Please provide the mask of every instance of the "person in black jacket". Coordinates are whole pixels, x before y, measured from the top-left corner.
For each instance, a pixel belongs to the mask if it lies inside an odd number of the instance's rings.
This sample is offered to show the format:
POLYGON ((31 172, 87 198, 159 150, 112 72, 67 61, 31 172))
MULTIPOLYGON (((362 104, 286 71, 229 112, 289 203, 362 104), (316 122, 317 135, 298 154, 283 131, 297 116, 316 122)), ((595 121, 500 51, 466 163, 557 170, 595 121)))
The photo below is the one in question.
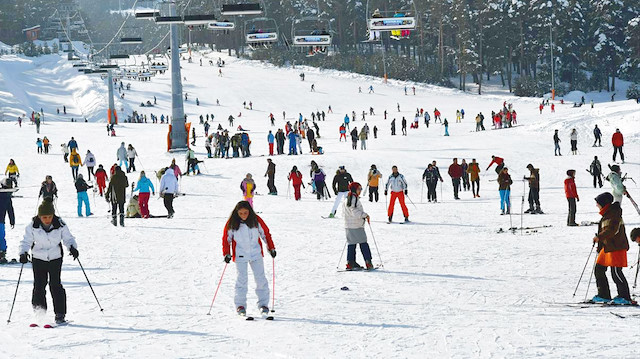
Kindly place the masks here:
POLYGON ((269 195, 277 195, 277 188, 275 187, 274 178, 275 178, 276 166, 271 159, 267 159, 268 165, 267 172, 266 170, 265 177, 269 177, 268 178, 267 186, 269 190, 269 195))
POLYGON ((120 212, 120 225, 124 226, 125 211, 124 207, 126 200, 126 191, 129 185, 126 175, 122 170, 120 166, 116 166, 114 175, 112 176, 107 190, 105 196, 106 200, 112 204, 112 219, 111 223, 116 227, 117 223, 116 217, 118 208, 120 212))
POLYGON ((47 174, 45 181, 43 181, 41 187, 39 195, 39 197, 43 197, 43 200, 51 201, 52 202, 55 196, 57 199, 57 187, 55 183, 52 179, 52 176, 48 175, 47 174))
POLYGON ((278 129, 275 136, 277 144, 277 152, 279 155, 284 153, 285 135, 282 129, 278 129))
POLYGON ((85 203, 85 214, 87 217, 93 215, 90 210, 90 205, 88 195, 86 190, 94 186, 89 186, 83 178, 83 174, 79 174, 75 182, 75 186, 77 191, 77 199, 78 203, 77 212, 79 217, 82 217, 82 204, 85 203))
MULTIPOLYGON (((5 236, 5 219, 8 213, 11 228, 14 228, 15 224, 15 214, 11 199, 12 193, 8 191, 0 191, 0 264, 4 264, 7 263, 6 256, 7 246, 5 236)), ((9 179, 5 179, 1 185, 0 188, 4 190, 8 190, 11 189, 11 182, 9 179)))
POLYGON ((330 218, 334 218, 338 207, 343 199, 348 194, 349 188, 348 190, 349 184, 353 183, 353 178, 346 170, 345 166, 340 166, 334 177, 332 186, 336 197, 331 213, 329 215, 330 218))

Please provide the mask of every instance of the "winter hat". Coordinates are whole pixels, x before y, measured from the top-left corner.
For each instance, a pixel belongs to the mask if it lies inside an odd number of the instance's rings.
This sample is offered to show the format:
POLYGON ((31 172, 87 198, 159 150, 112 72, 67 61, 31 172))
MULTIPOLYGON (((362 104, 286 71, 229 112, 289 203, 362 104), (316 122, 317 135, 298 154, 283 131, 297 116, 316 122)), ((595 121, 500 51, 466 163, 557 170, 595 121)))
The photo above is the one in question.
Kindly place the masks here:
POLYGON ((55 209, 52 201, 44 200, 40 206, 38 208, 38 216, 42 216, 53 215, 55 214, 55 209))
POLYGON ((533 165, 531 164, 529 164, 525 167, 529 169, 533 169, 533 165))
POLYGON ((568 176, 572 176, 572 172, 574 175, 576 171, 572 169, 568 170, 567 169, 566 173, 568 176))
POLYGON ((595 201, 602 207, 603 207, 609 204, 613 203, 613 196, 612 194, 608 192, 605 192, 595 197, 595 201))
POLYGON ((82 174, 78 174, 77 177, 79 179, 83 179, 83 175, 82 174))
POLYGON ((616 173, 620 172, 620 166, 618 165, 610 165, 609 167, 611 171, 616 172, 616 173))
POLYGON ((640 228, 633 228, 630 234, 630 238, 633 240, 638 239, 636 238, 640 237, 640 228))
POLYGON ((360 189, 361 187, 361 185, 357 182, 351 182, 353 183, 349 184, 348 188, 350 192, 355 193, 359 187, 360 189))

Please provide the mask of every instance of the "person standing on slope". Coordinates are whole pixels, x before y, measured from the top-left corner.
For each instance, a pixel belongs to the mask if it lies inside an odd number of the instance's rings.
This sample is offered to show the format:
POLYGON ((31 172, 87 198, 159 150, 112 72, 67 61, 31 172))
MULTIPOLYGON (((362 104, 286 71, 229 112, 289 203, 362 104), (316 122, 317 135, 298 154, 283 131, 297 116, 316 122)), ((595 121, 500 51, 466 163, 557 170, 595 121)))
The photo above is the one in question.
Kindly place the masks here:
POLYGON ((602 181, 602 170, 600 161, 598 160, 598 156, 594 156, 594 159, 591 164, 589 169, 589 173, 593 176, 593 185, 595 189, 598 182, 600 188, 603 186, 602 181))
POLYGON ((169 167, 167 167, 161 179, 159 188, 160 194, 163 199, 164 205, 168 212, 167 216, 168 220, 172 218, 175 212, 173 208, 173 201, 175 196, 178 192, 178 180, 172 169, 169 167))
POLYGON ((372 164, 369 172, 367 177, 369 190, 369 202, 373 202, 374 198, 377 203, 379 199, 379 181, 383 175, 377 170, 376 164, 372 164))
MULTIPOLYGON (((12 193, 8 192, 0 191, 0 264, 6 264, 7 262, 6 256, 7 246, 5 235, 6 235, 5 226, 5 220, 7 214, 9 217, 9 223, 12 229, 15 225, 15 213, 12 202, 12 193)), ((11 189, 11 181, 8 179, 4 179, 0 185, 0 189, 11 189)))
POLYGON ((560 144, 561 140, 559 138, 558 130, 556 129, 554 133, 553 139, 554 141, 554 155, 557 156, 562 156, 561 153, 560 144))
POLYGON ((117 161, 119 161, 119 167, 123 168, 122 167, 122 165, 124 162, 126 171, 129 172, 129 166, 127 154, 127 150, 125 147, 125 143, 121 141, 121 146, 118 148, 117 153, 117 161))
POLYGON ((425 170, 423 174, 422 178, 426 183, 428 191, 427 196, 429 202, 437 202, 436 190, 435 189, 437 185, 438 179, 438 175, 435 168, 432 164, 428 164, 428 166, 425 170))
POLYGON ((71 152, 69 159, 69 163, 72 171, 72 175, 75 182, 76 178, 77 180, 79 167, 83 165, 80 155, 76 152, 76 149, 72 149, 71 152))
POLYGON ((87 150, 87 152, 85 156, 85 160, 84 164, 87 166, 88 176, 88 180, 91 181, 91 176, 92 174, 95 178, 94 168, 96 164, 96 160, 94 155, 89 151, 91 150, 87 150))
POLYGON ((92 215, 90 208, 89 198, 87 194, 87 190, 93 186, 88 185, 84 179, 82 174, 78 174, 78 176, 75 182, 75 185, 77 193, 77 211, 78 217, 82 217, 82 205, 84 202, 85 208, 85 215, 88 217, 92 215))
POLYGON ((258 308, 262 314, 267 314, 269 310, 268 305, 270 292, 264 269, 262 241, 266 243, 268 251, 272 258, 276 258, 276 250, 269 229, 261 217, 256 214, 250 204, 246 201, 241 201, 236 204, 225 226, 222 241, 222 249, 225 263, 230 263, 232 259, 236 265, 237 275, 234 301, 237 314, 246 316, 246 298, 248 286, 248 266, 250 266, 256 283, 256 293, 258 297, 258 308))
POLYGON ((100 196, 102 197, 103 193, 106 188, 106 181, 108 180, 108 176, 105 170, 104 169, 102 164, 98 165, 98 170, 96 170, 95 175, 96 180, 98 187, 100 196))
POLYGON ((606 180, 610 182, 612 189, 612 194, 614 199, 613 202, 617 202, 621 203, 623 195, 629 196, 629 195, 623 183, 623 179, 621 177, 621 170, 619 165, 610 165, 611 174, 607 175, 606 180))
POLYGON ((359 198, 362 188, 360 184, 356 182, 352 182, 349 186, 349 190, 348 195, 343 207, 347 245, 347 259, 346 270, 355 270, 363 268, 356 261, 356 245, 359 245, 366 264, 366 269, 369 270, 375 269, 372 263, 372 257, 364 227, 365 221, 369 223, 370 219, 369 215, 363 210, 362 202, 359 198))
POLYGON ((528 180, 530 189, 528 199, 529 207, 530 208, 523 213, 538 214, 544 214, 541 209, 540 205, 539 196, 540 185, 539 178, 539 169, 535 168, 532 164, 528 164, 527 169, 531 172, 529 177, 524 176, 524 180, 528 180))
POLYGON ((577 131, 575 128, 571 130, 570 136, 571 150, 573 155, 577 155, 578 153, 577 146, 577 142, 578 136, 577 131))
POLYGON ((155 197, 155 189, 153 183, 150 179, 145 176, 145 171, 141 171, 139 179, 133 192, 140 191, 138 197, 138 203, 140 210, 140 214, 142 218, 149 218, 150 214, 148 204, 151 192, 155 197))
POLYGON ((291 181, 294 189, 294 197, 296 201, 300 200, 301 199, 301 195, 300 186, 304 187, 304 184, 302 180, 302 174, 299 170, 298 172, 297 166, 293 166, 293 167, 288 176, 288 181, 291 181))
POLYGON ((508 168, 504 167, 498 176, 497 180, 499 185, 500 203, 501 211, 501 215, 510 214, 510 186, 513 182, 508 172, 508 168))
POLYGON ((120 225, 124 227, 125 210, 124 207, 126 200, 126 193, 129 183, 126 175, 119 166, 116 166, 105 195, 106 201, 111 203, 112 207, 111 213, 112 217, 111 223, 115 226, 117 225, 117 212, 119 208, 120 214, 120 225))
POLYGON ((137 155, 137 152, 134 147, 130 144, 129 143, 127 150, 127 157, 129 161, 129 165, 127 169, 127 173, 136 171, 135 163, 135 159, 137 155))
POLYGON ((57 197, 57 187, 55 183, 52 179, 52 176, 48 175, 47 175, 45 179, 46 180, 42 182, 41 187, 38 198, 43 197, 43 200, 45 200, 53 202, 55 196, 56 199, 57 197))
POLYGON ((459 196, 458 196, 460 188, 461 180, 463 173, 462 166, 458 164, 457 159, 458 158, 454 158, 453 161, 448 170, 448 173, 452 180, 453 189, 454 193, 454 199, 459 201, 459 196))
POLYGON ((602 135, 601 130, 599 129, 597 124, 596 123, 594 130, 593 129, 594 137, 595 139, 592 147, 596 147, 596 143, 598 143, 598 147, 602 147, 601 143, 601 139, 602 135))
POLYGON ((598 294, 592 298, 591 302, 598 303, 607 303, 611 302, 618 305, 625 305, 638 304, 631 299, 628 283, 622 269, 627 266, 627 252, 629 249, 629 245, 626 235, 624 222, 622 218, 622 210, 619 202, 613 202, 613 197, 610 193, 606 192, 599 195, 595 198, 599 212, 602 217, 598 225, 598 234, 593 238, 593 242, 598 244, 598 250, 599 254, 596 260, 594 271, 598 290, 598 294), (607 267, 611 267, 612 277, 617 287, 617 295, 612 301, 606 273, 607 267))
POLYGON ((479 197, 480 181, 480 175, 479 177, 480 170, 479 165, 476 161, 476 159, 472 159, 472 161, 469 165, 466 171, 470 178, 472 193, 473 191, 474 198, 479 197))
POLYGON ((569 211, 567 221, 567 226, 578 226, 575 220, 576 213, 577 209, 577 203, 579 199, 575 182, 575 177, 576 171, 571 169, 566 172, 568 177, 565 179, 564 184, 565 194, 568 201, 569 211))
POLYGON ((616 129, 616 132, 613 134, 612 139, 612 143, 614 147, 613 160, 615 163, 616 159, 616 154, 619 152, 622 163, 624 163, 624 155, 622 150, 624 143, 624 139, 622 134, 619 129, 616 129))
POLYGON ((247 173, 245 179, 241 182, 240 187, 243 193, 244 200, 247 201, 253 208, 253 199, 256 186, 251 174, 252 173, 247 173))
POLYGON ((324 171, 319 167, 316 166, 311 175, 316 192, 316 195, 318 200, 326 198, 326 195, 328 195, 328 190, 326 189, 326 185, 325 181, 326 175, 324 171), (325 191, 327 191, 326 193, 325 195, 325 191))
POLYGON ((37 214, 26 227, 24 236, 20 244, 20 263, 25 264, 29 262, 29 251, 31 251, 32 265, 34 276, 32 298, 33 309, 37 311, 47 311, 46 291, 45 289, 48 283, 53 302, 56 324, 64 324, 67 311, 66 293, 61 281, 61 273, 63 258, 62 245, 66 246, 74 260, 79 257, 76 240, 63 220, 55 215, 55 209, 52 201, 43 201, 38 208, 37 214))
POLYGON ((348 193, 348 187, 353 181, 352 177, 346 170, 345 166, 340 166, 334 177, 332 185, 334 192, 336 196, 332 210, 329 215, 329 218, 334 218, 338 207, 343 199, 348 193))
POLYGON ((276 166, 271 159, 267 159, 268 165, 268 167, 266 172, 264 176, 269 178, 268 179, 267 186, 269 190, 269 195, 277 195, 277 189, 274 182, 275 178, 276 166))
POLYGON ((393 215, 396 198, 399 202, 405 219, 405 222, 409 222, 409 213, 404 200, 404 196, 408 194, 408 186, 406 181, 403 175, 398 172, 398 168, 394 165, 392 168, 392 173, 389 177, 385 187, 385 196, 387 196, 389 190, 391 190, 391 198, 389 203, 388 212, 388 219, 391 224, 393 215))

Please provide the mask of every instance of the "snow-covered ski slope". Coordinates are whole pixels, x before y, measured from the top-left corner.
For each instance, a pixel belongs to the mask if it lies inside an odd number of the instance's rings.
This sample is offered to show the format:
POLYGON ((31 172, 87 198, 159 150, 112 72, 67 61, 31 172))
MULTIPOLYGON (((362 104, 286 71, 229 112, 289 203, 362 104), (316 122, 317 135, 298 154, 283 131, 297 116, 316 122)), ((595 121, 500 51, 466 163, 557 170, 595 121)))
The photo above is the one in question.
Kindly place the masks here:
MULTIPOLYGON (((566 169, 576 169, 579 195, 577 222, 599 220, 593 198, 603 190, 591 187, 591 178, 585 171, 595 154, 606 164, 611 158, 610 135, 618 126, 626 137, 624 172, 640 180, 640 106, 630 101, 597 104, 595 109, 556 104, 556 112, 538 115, 538 100, 494 95, 480 97, 431 86, 418 86, 416 96, 404 96, 403 83, 383 84, 380 80, 346 73, 305 69, 306 81, 300 82, 298 69, 282 69, 220 55, 227 63, 221 78, 207 60, 220 56, 215 52, 199 63, 199 55, 182 64, 188 118, 204 136, 196 115, 215 114, 212 131, 232 114, 252 138, 252 158, 206 159, 203 175, 182 178, 181 189, 188 195, 175 199, 176 216, 172 219, 127 219, 125 228, 110 225, 107 204, 100 196, 91 197, 93 218, 77 218, 76 197, 69 167, 63 160, 59 145, 75 136, 83 156, 89 148, 106 168, 112 166, 120 141, 135 145, 140 156, 136 166, 151 176, 174 158, 185 171, 183 155, 166 153, 166 124, 123 124, 116 127, 117 137, 107 137, 104 123, 69 123, 71 117, 84 111, 92 121, 104 120, 105 82, 73 74, 54 56, 26 60, 19 57, 0 57, 2 102, 5 107, 27 106, 46 110, 40 136, 28 123, 0 122, 0 165, 13 158, 21 170, 19 198, 14 198, 18 225, 7 233, 9 258, 18 257, 17 245, 36 207, 39 183, 51 173, 61 192, 57 207, 78 241, 81 259, 105 313, 100 312, 78 264, 66 256, 62 277, 67 293, 69 326, 49 330, 28 327, 34 320, 43 324, 53 319, 52 307, 41 320, 31 312, 32 276, 29 265, 25 266, 11 323, 0 332, 0 357, 25 358, 274 358, 415 358, 640 357, 640 348, 632 338, 638 327, 638 317, 619 318, 609 313, 640 314, 637 308, 572 308, 547 302, 576 302, 584 299, 589 269, 575 299, 571 296, 587 257, 596 227, 565 227, 567 208, 563 187, 566 169), (210 317, 206 315, 223 268, 221 248, 222 228, 233 206, 242 197, 239 186, 246 173, 253 173, 259 194, 266 194, 266 131, 283 127, 282 110, 291 121, 301 113, 310 120, 310 111, 326 110, 330 104, 335 112, 319 123, 324 156, 311 156, 303 139, 304 156, 276 156, 278 196, 256 196, 255 208, 270 227, 278 253, 276 260, 275 320, 247 322, 237 317, 233 305, 235 267, 228 267, 210 317), (308 183, 310 160, 316 160, 327 173, 329 182, 338 165, 345 165, 356 181, 364 185, 370 164, 376 164, 386 179, 395 164, 408 180, 411 225, 387 224, 384 194, 378 203, 364 202, 364 209, 372 216, 371 231, 366 227, 375 262, 385 267, 374 272, 336 272, 345 238, 342 219, 326 219, 334 201, 317 201, 307 186, 299 203, 288 197, 286 174, 296 164, 308 183), (495 232, 518 225, 527 163, 540 167, 542 181, 541 200, 545 215, 524 216, 524 227, 553 225, 525 235, 495 232), (479 160, 482 171, 480 199, 465 191, 455 203, 447 168, 453 157, 479 160), (379 128, 378 139, 369 139, 366 152, 338 141, 338 127, 345 114, 355 110, 359 117, 351 126, 363 126, 359 116, 373 106, 376 116, 367 116, 368 126, 379 128), (504 157, 512 175, 512 216, 500 216, 495 171, 484 171, 493 154, 504 157), (426 164, 436 159, 445 180, 438 204, 424 203, 420 179, 426 164), (401 116, 411 123, 416 106, 432 112, 436 106, 449 121, 449 138, 440 124, 408 130, 408 137, 401 136, 401 116), (514 103, 520 125, 511 129, 491 130, 489 115, 506 101, 514 103), (50 155, 36 155, 35 139, 46 135, 53 144, 50 155), (604 133, 603 148, 591 148, 593 125, 597 123, 604 133), (578 129, 580 155, 569 154, 569 130, 578 129), (552 136, 555 128, 561 131, 563 157, 554 157, 552 136), (487 131, 475 134, 475 113, 484 112, 487 131), (462 123, 455 123, 455 110, 462 107, 467 113, 462 123), (67 104, 69 116, 55 116, 55 108, 67 104), (390 119, 396 118, 397 136, 390 136, 390 119), (253 101, 253 110, 242 109, 242 101, 253 101), (269 126, 269 112, 277 118, 276 127, 269 126), (63 122, 47 121, 47 113, 63 122), (371 83, 376 94, 366 94, 371 83)), ((170 114, 169 73, 145 83, 134 81, 119 105, 145 113, 170 114), (137 107, 156 95, 159 104, 151 110, 137 107)), ((20 269, 18 265, 0 267, 0 315, 8 316, 20 269)), ((622 204, 628 231, 640 224, 640 219, 626 198, 622 204)), ((151 214, 165 214, 161 199, 150 199, 151 214)), ((249 314, 256 315, 254 285, 250 275, 249 314)), ((273 270, 270 256, 263 259, 271 287, 273 270)), ((197 137, 196 153, 205 159, 204 138, 197 137)), ((632 245, 628 255, 630 264, 637 259, 638 245, 632 245)), ((630 194, 640 200, 640 190, 629 181, 630 194)), ((624 270, 632 286, 635 270, 624 270)), ((403 219, 398 204, 394 220, 403 219)), ((588 296, 596 294, 593 282, 588 296)), ((138 172, 128 178, 137 182, 138 172)))

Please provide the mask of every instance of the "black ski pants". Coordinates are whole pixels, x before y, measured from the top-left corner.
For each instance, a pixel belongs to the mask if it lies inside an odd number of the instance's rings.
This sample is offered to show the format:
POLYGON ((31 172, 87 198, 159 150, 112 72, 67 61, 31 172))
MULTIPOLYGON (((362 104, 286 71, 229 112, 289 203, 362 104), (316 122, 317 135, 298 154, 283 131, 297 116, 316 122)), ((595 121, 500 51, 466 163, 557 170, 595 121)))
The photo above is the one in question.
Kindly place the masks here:
POLYGON ((316 195, 318 200, 319 200, 324 197, 325 197, 325 188, 326 186, 324 181, 317 181, 315 182, 316 190, 316 195))
POLYGON ((599 172, 598 174, 593 174, 593 184, 594 188, 596 188, 596 184, 597 182, 600 188, 603 186, 602 181, 602 176, 599 172))
POLYGON ((597 146, 596 145, 597 142, 600 147, 601 145, 601 136, 596 136, 594 142, 593 146, 597 146))
POLYGON ((426 182, 428 190, 428 195, 427 193, 428 200, 432 201, 436 201, 437 200, 436 189, 437 185, 437 181, 434 181, 430 182, 426 182))
POLYGON ((528 201, 530 209, 534 210, 534 203, 538 208, 540 207, 539 194, 539 188, 534 187, 530 187, 529 195, 528 197, 528 201))
POLYGON ((463 184, 463 189, 466 191, 470 189, 470 187, 469 174, 465 173, 462 178, 463 184))
POLYGON ((380 189, 376 186, 377 187, 371 187, 370 185, 369 190, 369 201, 372 202, 375 200, 375 202, 378 202, 379 198, 379 193, 378 189, 380 189))
POLYGON ((61 274, 62 258, 50 261, 45 261, 33 258, 32 263, 32 267, 34 275, 34 288, 32 294, 32 305, 35 310, 47 310, 46 293, 46 287, 48 283, 53 301, 55 315, 59 314, 66 315, 67 310, 66 303, 66 293, 61 283, 61 274))
POLYGON ((622 146, 619 147, 615 146, 614 147, 613 160, 615 163, 616 159, 616 154, 619 152, 621 160, 624 162, 624 155, 622 151, 622 146))
POLYGON ((174 214, 173 203, 174 198, 174 194, 172 193, 165 193, 164 196, 163 201, 164 199, 164 205, 168 212, 168 215, 170 215, 174 214))
POLYGON ((460 178, 452 178, 453 189, 454 193, 454 198, 457 199, 459 198, 458 194, 460 189, 460 178))
POLYGON ((129 170, 126 172, 135 172, 136 170, 135 163, 135 157, 133 158, 129 158, 129 170))
MULTIPOLYGON (((595 275, 599 298, 612 299, 611 297, 609 285, 606 276, 607 267, 597 264, 595 265, 595 275)), ((621 267, 611 267, 611 273, 613 280, 617 287, 618 296, 630 301, 631 299, 628 283, 624 275, 621 267)))
POLYGON ((567 198, 569 207, 569 211, 567 221, 567 225, 570 225, 575 223, 575 218, 577 209, 576 204, 576 198, 567 198))
POLYGON ((119 210, 121 215, 124 216, 125 213, 124 208, 124 202, 121 203, 117 202, 112 202, 112 217, 116 217, 118 208, 119 210))
POLYGON ((474 195, 479 195, 480 185, 480 181, 479 177, 475 180, 471 181, 472 189, 474 195))
POLYGON ((270 193, 277 193, 277 190, 275 186, 274 180, 274 176, 275 175, 271 174, 269 176, 268 174, 268 179, 267 186, 270 193))

